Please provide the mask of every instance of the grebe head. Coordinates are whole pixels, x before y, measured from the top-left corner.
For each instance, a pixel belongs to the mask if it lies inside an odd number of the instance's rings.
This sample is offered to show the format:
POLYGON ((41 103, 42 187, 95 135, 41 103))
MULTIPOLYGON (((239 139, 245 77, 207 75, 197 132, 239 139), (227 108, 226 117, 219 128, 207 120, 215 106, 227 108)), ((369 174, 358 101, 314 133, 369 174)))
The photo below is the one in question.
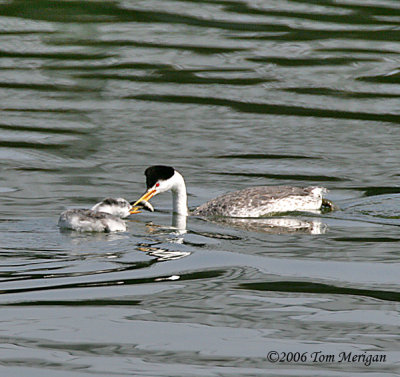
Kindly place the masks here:
POLYGON ((147 190, 155 190, 154 195, 165 192, 169 190, 173 189, 176 183, 176 179, 179 173, 177 173, 173 167, 166 166, 160 165, 155 166, 151 166, 145 170, 146 182, 147 190))
POLYGON ((161 165, 148 167, 145 171, 147 189, 144 195, 141 196, 136 202, 132 204, 134 208, 140 202, 149 200, 156 195, 171 190, 173 194, 173 196, 177 198, 176 208, 174 207, 175 212, 181 213, 183 212, 187 212, 186 203, 186 187, 182 175, 173 168, 173 167, 161 165))
POLYGON ((128 217, 132 208, 131 204, 126 200, 122 198, 107 198, 102 201, 98 203, 91 208, 93 211, 109 213, 110 214, 122 218, 128 217))

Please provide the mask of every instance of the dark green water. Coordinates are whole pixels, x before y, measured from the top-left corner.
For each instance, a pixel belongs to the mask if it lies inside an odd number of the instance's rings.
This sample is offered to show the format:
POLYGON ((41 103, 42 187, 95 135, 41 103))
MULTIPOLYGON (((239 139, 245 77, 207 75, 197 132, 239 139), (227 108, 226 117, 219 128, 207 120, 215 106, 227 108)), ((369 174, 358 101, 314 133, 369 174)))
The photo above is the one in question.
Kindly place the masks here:
POLYGON ((399 376, 400 200, 400 111, 400 5, 398 1, 315 1, 311 0, 269 1, 133 1, 1 0, 0 5, 0 320, 0 376, 346 376, 399 376), (121 196, 133 200, 144 191, 144 168, 156 164, 173 165, 185 175, 191 208, 225 192, 261 184, 319 185, 329 188, 329 196, 341 209, 328 215, 306 214, 274 219, 213 223, 189 217, 186 233, 171 229, 170 195, 164 195, 152 200, 159 212, 139 214, 128 221, 128 233, 97 235, 61 233, 56 225, 60 212, 66 208, 89 207, 106 196, 121 196), (276 351, 283 362, 268 360, 271 351, 276 351), (343 352, 358 360, 343 359, 343 352), (289 360, 303 354, 306 360, 289 360))

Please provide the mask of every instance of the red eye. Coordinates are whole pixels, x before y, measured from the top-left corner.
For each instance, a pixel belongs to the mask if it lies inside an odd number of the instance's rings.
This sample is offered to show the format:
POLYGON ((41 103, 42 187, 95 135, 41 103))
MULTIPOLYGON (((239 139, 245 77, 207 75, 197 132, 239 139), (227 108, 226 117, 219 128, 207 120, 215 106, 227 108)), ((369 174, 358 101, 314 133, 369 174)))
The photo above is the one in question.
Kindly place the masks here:
POLYGON ((160 183, 156 183, 155 187, 159 187, 160 185, 160 183))

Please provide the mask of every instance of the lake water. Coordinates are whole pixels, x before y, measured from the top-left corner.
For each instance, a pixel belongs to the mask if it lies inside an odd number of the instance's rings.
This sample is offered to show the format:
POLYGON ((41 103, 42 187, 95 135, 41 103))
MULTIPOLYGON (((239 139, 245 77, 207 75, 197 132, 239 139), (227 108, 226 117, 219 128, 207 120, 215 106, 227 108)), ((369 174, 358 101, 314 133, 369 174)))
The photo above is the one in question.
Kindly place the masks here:
POLYGON ((392 0, 185 1, 160 1, 0 0, 0 274, 0 376, 166 376, 400 376, 399 302, 400 276, 400 130, 400 3, 392 0), (66 208, 87 208, 108 195, 134 200, 145 190, 144 168, 157 164, 174 165, 186 178, 191 209, 222 193, 256 185, 320 185, 330 189, 328 196, 341 210, 327 214, 294 214, 281 218, 217 223, 189 217, 186 232, 171 228, 171 196, 167 193, 151 200, 158 212, 135 215, 128 220, 128 233, 90 234, 61 233, 57 226, 58 215, 66 208))

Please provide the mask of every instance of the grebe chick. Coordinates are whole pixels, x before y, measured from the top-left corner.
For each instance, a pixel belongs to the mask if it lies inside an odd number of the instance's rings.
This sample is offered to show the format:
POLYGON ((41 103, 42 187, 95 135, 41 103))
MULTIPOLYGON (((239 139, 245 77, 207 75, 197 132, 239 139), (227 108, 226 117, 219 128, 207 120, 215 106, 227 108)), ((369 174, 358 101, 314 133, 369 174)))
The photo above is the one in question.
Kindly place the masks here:
POLYGON ((134 213, 139 213, 139 208, 143 208, 153 212, 154 210, 151 204, 143 201, 139 204, 133 206, 126 200, 122 198, 107 198, 96 204, 90 209, 73 209, 67 210, 61 213, 58 224, 61 229, 66 229, 84 232, 122 232, 126 231, 126 223, 122 219, 134 213))
MULTIPOLYGON (((196 208, 191 214, 204 217, 216 216, 235 217, 258 217, 277 213, 297 211, 311 211, 320 210, 322 205, 326 205, 331 203, 322 197, 327 190, 322 187, 309 187, 303 188, 287 186, 258 186, 224 194, 196 208)), ((187 207, 187 195, 185 182, 183 176, 172 167, 159 165, 147 168, 145 172, 147 190, 137 202, 133 203, 133 207, 144 200, 150 200, 153 196, 171 189, 173 202, 173 211, 178 214, 187 216, 189 213, 187 207)))

